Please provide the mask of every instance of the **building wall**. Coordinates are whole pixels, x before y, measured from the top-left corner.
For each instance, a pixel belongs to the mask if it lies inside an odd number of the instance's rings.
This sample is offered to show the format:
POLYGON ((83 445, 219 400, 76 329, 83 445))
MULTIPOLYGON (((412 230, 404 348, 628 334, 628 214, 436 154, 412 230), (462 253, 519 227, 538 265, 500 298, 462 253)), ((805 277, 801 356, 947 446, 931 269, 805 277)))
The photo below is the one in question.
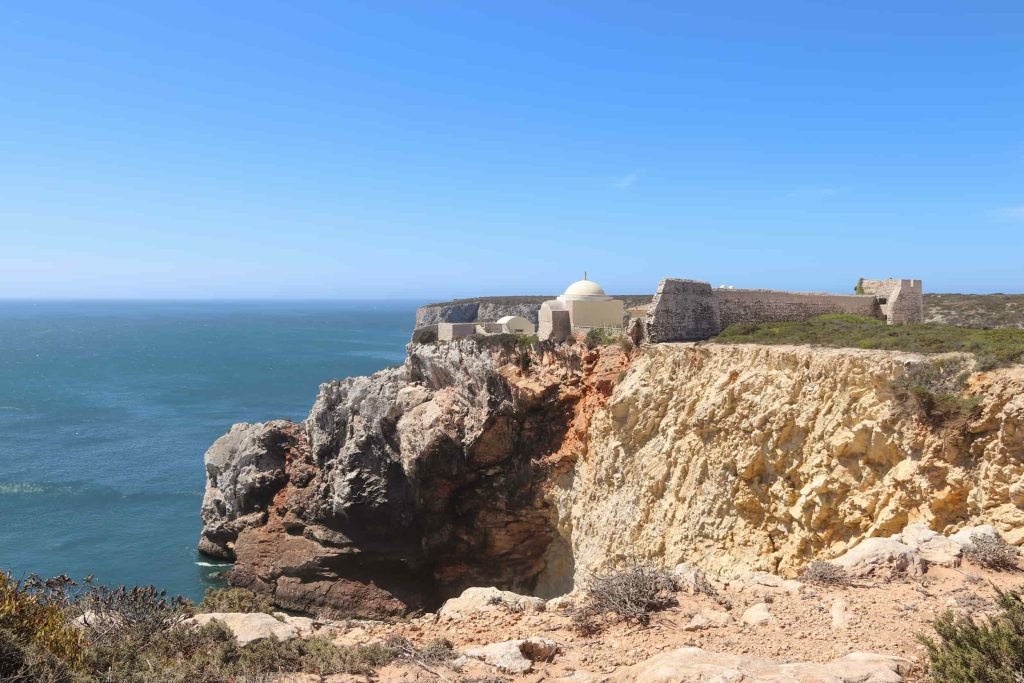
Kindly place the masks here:
POLYGON ((532 322, 520 316, 512 316, 502 324, 503 331, 514 334, 531 335, 535 334, 535 327, 532 322))
POLYGON ((879 318, 884 317, 874 295, 838 295, 819 293, 803 293, 768 290, 730 289, 714 289, 714 295, 719 307, 721 329, 737 323, 777 322, 806 320, 827 313, 846 313, 879 318))
POLYGON ((437 323, 437 339, 440 341, 450 341, 457 339, 474 335, 476 332, 476 324, 472 323, 437 323))
POLYGON ((624 306, 622 300, 591 301, 583 300, 567 301, 565 305, 569 308, 573 331, 584 330, 595 328, 622 328, 624 323, 624 306))
POLYGON ((538 337, 541 341, 551 340, 557 342, 565 341, 571 334, 571 325, 569 311, 559 307, 559 302, 555 301, 543 302, 539 312, 538 337))
POLYGON ((656 293, 644 319, 644 335, 649 342, 693 341, 709 338, 717 334, 721 330, 719 304, 709 283, 683 279, 667 278, 660 282, 656 293))
POLYGON ((875 280, 862 278, 858 283, 857 287, 859 291, 879 297, 885 303, 880 303, 881 310, 889 324, 908 324, 924 322, 923 285, 922 280, 896 279, 875 280))

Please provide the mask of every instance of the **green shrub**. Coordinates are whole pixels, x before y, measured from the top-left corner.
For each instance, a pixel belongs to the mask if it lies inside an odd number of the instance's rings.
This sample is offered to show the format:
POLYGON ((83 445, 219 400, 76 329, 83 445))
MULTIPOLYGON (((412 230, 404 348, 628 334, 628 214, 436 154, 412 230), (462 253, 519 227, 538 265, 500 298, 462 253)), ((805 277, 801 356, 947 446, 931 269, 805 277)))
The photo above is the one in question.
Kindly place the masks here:
MULTIPOLYGON (((336 645, 323 636, 289 641, 261 640, 241 648, 226 625, 215 621, 201 627, 183 620, 193 612, 190 602, 178 597, 171 597, 153 587, 102 587, 87 581, 83 590, 64 576, 45 581, 35 576, 18 583, 0 572, 0 681, 51 683, 234 683, 241 681, 269 681, 275 673, 303 672, 321 675, 346 674, 368 674, 402 654, 386 644, 346 647, 336 645)), ((208 592, 203 607, 210 610, 251 611, 266 606, 259 596, 235 589, 208 592)))
POLYGON ((960 357, 950 357, 911 365, 898 380, 892 381, 892 387, 898 394, 912 397, 923 412, 933 424, 939 425, 952 422, 962 422, 975 413, 980 404, 979 397, 965 397, 962 393, 966 385, 969 369, 960 357))
POLYGON ((976 621, 966 617, 960 617, 949 611, 939 616, 933 624, 936 637, 919 636, 920 642, 925 646, 930 663, 932 680, 938 683, 1019 683, 1024 675, 1024 606, 1019 593, 1012 591, 1004 592, 996 588, 998 604, 1002 612, 992 619, 976 621))
POLYGON ((526 351, 534 344, 538 343, 539 339, 536 335, 523 335, 507 333, 485 335, 479 334, 472 337, 476 342, 479 347, 487 349, 498 349, 505 353, 509 353, 516 350, 522 351, 526 351))
POLYGON ((231 587, 233 588, 207 588, 204 597, 195 610, 202 613, 223 612, 264 613, 269 614, 273 612, 273 604, 268 596, 243 588, 231 587))
POLYGON ((605 346, 618 343, 622 337, 621 332, 607 329, 608 328, 592 328, 586 334, 584 340, 585 345, 589 348, 595 348, 599 346, 605 346))
POLYGON ((25 665, 27 657, 33 652, 41 659, 53 658, 75 669, 82 663, 83 639, 82 631, 70 622, 68 611, 70 600, 69 590, 75 585, 66 575, 46 580, 34 575, 22 581, 16 581, 8 574, 0 572, 0 630, 5 636, 3 657, 8 661, 4 666, 13 666, 16 660, 25 665))
POLYGON ((848 314, 827 314, 803 322, 745 323, 732 325, 712 340, 722 343, 800 344, 871 349, 884 349, 923 353, 963 352, 972 354, 978 359, 978 369, 988 369, 1024 361, 1024 329, 1005 328, 995 329, 970 328, 939 324, 888 325, 882 320, 848 314))

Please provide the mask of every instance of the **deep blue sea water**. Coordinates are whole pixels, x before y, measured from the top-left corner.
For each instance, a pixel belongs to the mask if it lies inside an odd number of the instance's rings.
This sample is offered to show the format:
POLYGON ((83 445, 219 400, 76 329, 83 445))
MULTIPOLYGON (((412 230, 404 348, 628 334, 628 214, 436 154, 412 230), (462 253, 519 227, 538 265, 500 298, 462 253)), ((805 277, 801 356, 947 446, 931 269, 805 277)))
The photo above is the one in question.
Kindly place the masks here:
POLYGON ((367 373, 402 362, 417 304, 410 302, 0 302, 0 568, 21 576, 31 572, 80 578, 90 574, 103 583, 155 584, 177 594, 197 599, 222 568, 212 567, 194 551, 201 525, 198 516, 204 486, 203 453, 232 423, 305 418, 322 381, 367 373))

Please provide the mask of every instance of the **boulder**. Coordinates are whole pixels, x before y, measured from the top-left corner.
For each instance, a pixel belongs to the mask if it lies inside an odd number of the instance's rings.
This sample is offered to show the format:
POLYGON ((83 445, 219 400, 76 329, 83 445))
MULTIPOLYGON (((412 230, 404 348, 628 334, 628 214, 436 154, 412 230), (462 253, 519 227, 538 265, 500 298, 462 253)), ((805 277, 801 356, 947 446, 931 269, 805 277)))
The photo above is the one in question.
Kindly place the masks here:
POLYGON ((468 649, 463 652, 464 656, 482 661, 506 673, 519 674, 526 673, 532 670, 534 661, 550 661, 559 651, 559 645, 552 640, 536 637, 526 639, 505 641, 475 648, 468 649))
POLYGON ((550 611, 557 611, 575 607, 580 602, 581 596, 578 592, 570 592, 548 600, 545 604, 545 610, 550 611))
POLYGON ((185 622, 203 626, 215 620, 224 623, 234 636, 239 645, 244 645, 264 639, 273 638, 284 641, 298 637, 299 633, 295 627, 284 623, 269 614, 261 613, 205 613, 196 615, 185 622))
POLYGON ((950 536, 950 540, 954 541, 962 546, 965 546, 970 544, 974 536, 979 535, 987 535, 999 537, 999 532, 991 525, 966 526, 950 536))
POLYGON ((739 575, 738 580, 743 587, 761 595, 776 593, 787 593, 791 595, 797 595, 805 586, 797 580, 787 579, 767 572, 751 571, 739 575))
POLYGON ((776 621, 775 617, 771 614, 766 603, 757 603, 746 610, 741 617, 741 622, 746 625, 754 627, 772 623, 776 621))
POLYGON ((500 590, 494 587, 473 587, 466 589, 459 597, 448 599, 438 611, 438 617, 442 619, 457 619, 472 614, 504 608, 514 611, 544 611, 546 607, 546 601, 541 598, 520 595, 513 592, 500 590))
POLYGON ((924 572, 924 563, 918 551, 895 538, 867 538, 856 546, 831 562, 846 569, 851 576, 856 578, 875 575, 890 576, 903 573, 918 574, 924 572))
POLYGON ((916 523, 906 526, 900 536, 900 540, 906 545, 918 551, 922 559, 927 563, 950 567, 956 567, 960 565, 962 544, 947 537, 931 529, 925 523, 916 523))
POLYGON ((322 622, 318 622, 311 618, 300 616, 293 616, 283 612, 274 612, 273 615, 276 619, 296 629, 296 631, 299 637, 307 637, 319 630, 332 627, 322 622))
POLYGON ((828 663, 778 663, 750 656, 711 653, 695 647, 684 647, 657 656, 617 672, 609 679, 609 683, 730 683, 734 682, 755 683, 902 683, 904 674, 911 670, 911 662, 901 658, 865 653, 853 653, 828 663))
POLYGON ((674 577, 680 590, 684 590, 692 595, 700 590, 701 587, 708 584, 706 574, 700 569, 693 565, 686 563, 681 563, 676 566, 673 572, 674 577))
POLYGON ((724 626, 730 622, 731 618, 728 612, 710 609, 705 609, 694 615, 684 627, 685 631, 693 631, 724 626))

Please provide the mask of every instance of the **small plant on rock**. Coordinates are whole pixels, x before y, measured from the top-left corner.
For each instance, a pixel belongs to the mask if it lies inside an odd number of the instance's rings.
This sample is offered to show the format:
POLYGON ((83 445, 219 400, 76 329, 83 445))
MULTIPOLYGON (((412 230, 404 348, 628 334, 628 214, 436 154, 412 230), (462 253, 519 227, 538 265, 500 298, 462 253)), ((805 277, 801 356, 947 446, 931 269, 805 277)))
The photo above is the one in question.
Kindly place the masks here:
POLYGON ((849 574, 846 569, 833 563, 821 560, 815 560, 804 567, 799 578, 806 583, 828 586, 842 586, 849 585, 851 581, 849 574))
POLYGON ((584 340, 585 345, 589 348, 595 348, 601 346, 606 346, 618 342, 622 335, 611 330, 603 328, 592 328, 586 334, 584 340))
POLYGON ((674 593, 677 589, 675 578, 669 573, 645 563, 632 560, 625 569, 612 571, 591 577, 585 588, 586 598, 583 606, 576 609, 573 614, 573 628, 580 634, 589 635, 599 631, 601 627, 599 620, 609 614, 624 621, 638 623, 645 626, 649 624, 651 614, 677 604, 674 593))
POLYGON ((1017 547, 1009 545, 1001 536, 989 534, 977 534, 972 537, 970 543, 963 547, 963 554, 968 559, 979 566, 998 571, 1015 571, 1019 569, 1018 564, 1020 551, 1017 547))

